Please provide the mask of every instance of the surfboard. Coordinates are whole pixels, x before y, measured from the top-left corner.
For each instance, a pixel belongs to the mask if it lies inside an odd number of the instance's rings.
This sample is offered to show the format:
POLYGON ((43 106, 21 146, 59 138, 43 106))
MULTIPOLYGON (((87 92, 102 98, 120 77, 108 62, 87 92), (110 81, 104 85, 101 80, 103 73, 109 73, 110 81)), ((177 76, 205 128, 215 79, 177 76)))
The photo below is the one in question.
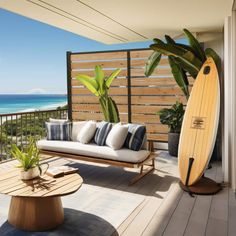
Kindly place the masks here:
POLYGON ((212 58, 208 58, 201 68, 195 81, 187 104, 184 117, 180 136, 178 156, 178 164, 180 176, 182 184, 186 184, 187 176, 188 176, 188 186, 190 186, 197 182, 201 178, 209 163, 213 150, 216 138, 219 120, 220 102, 220 88, 217 68, 212 58), (189 161, 192 162, 191 170, 189 176, 188 175, 189 161))

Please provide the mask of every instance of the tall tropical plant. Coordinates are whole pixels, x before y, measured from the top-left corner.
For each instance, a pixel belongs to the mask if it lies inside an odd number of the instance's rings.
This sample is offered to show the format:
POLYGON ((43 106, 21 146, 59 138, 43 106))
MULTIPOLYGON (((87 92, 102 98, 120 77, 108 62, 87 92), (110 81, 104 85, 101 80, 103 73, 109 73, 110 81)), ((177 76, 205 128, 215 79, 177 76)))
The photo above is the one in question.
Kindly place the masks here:
POLYGON ((117 69, 113 72, 112 72, 110 76, 106 77, 105 76, 101 66, 97 65, 96 64, 95 69, 94 77, 91 77, 87 75, 83 74, 77 74, 76 79, 80 81, 84 86, 96 96, 99 97, 99 101, 104 117, 105 120, 109 122, 116 123, 120 121, 118 108, 114 100, 108 94, 110 86, 115 77, 120 73, 121 69, 117 69))
POLYGON ((218 54, 211 48, 206 48, 204 51, 196 38, 186 28, 183 31, 190 45, 187 45, 175 42, 169 35, 165 35, 165 42, 157 38, 153 39, 154 43, 149 46, 153 51, 146 64, 145 71, 145 76, 150 76, 158 65, 161 59, 162 55, 168 56, 169 65, 170 65, 173 76, 176 82, 183 92, 188 100, 189 94, 189 87, 188 76, 191 76, 195 79, 204 62, 205 62, 208 57, 212 57, 216 64, 218 69, 218 73, 220 74, 221 60, 218 54))

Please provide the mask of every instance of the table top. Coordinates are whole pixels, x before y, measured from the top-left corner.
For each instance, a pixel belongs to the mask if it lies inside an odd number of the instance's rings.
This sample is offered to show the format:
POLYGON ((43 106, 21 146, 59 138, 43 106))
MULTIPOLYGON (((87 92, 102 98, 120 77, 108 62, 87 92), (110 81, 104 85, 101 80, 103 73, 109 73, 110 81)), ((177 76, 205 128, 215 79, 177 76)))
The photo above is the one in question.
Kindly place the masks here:
POLYGON ((62 196, 74 193, 82 186, 83 180, 81 176, 77 173, 65 175, 63 177, 55 178, 45 175, 39 177, 31 180, 24 181, 20 179, 19 169, 13 169, 9 171, 1 174, 0 175, 0 193, 5 194, 10 196, 29 197, 49 197, 62 196))

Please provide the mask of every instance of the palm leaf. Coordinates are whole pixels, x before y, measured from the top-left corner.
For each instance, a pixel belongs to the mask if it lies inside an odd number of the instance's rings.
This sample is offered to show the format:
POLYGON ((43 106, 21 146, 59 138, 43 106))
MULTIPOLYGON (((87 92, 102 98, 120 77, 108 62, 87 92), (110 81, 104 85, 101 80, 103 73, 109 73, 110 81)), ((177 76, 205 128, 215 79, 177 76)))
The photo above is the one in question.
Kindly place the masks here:
POLYGON ((197 70, 194 68, 188 65, 190 64, 187 63, 183 60, 181 58, 175 57, 176 64, 177 62, 181 67, 183 69, 189 73, 194 79, 197 77, 199 70, 197 70))
POLYGON ((180 64, 176 63, 173 56, 169 56, 168 58, 171 69, 176 82, 179 86, 185 95, 188 100, 189 95, 188 82, 186 74, 179 65, 180 64))
POLYGON ((111 118, 110 122, 114 123, 118 123, 120 120, 118 110, 116 104, 112 98, 110 97, 108 97, 108 106, 109 112, 111 115, 110 120, 111 118))
POLYGON ((155 38, 153 39, 154 43, 161 44, 165 44, 163 41, 157 38, 155 38))
POLYGON ((97 89, 98 89, 98 85, 96 81, 92 78, 86 75, 82 74, 78 74, 76 77, 76 79, 80 81, 86 88, 94 94, 94 95, 99 96, 97 89))
POLYGON ((205 62, 206 58, 205 54, 200 44, 197 39, 193 36, 191 32, 186 29, 183 30, 187 38, 190 45, 194 50, 195 51, 195 55, 203 62, 205 62))
POLYGON ((175 39, 172 39, 169 35, 165 35, 166 42, 170 44, 176 44, 174 40, 175 39))
POLYGON ((195 57, 195 56, 192 52, 184 50, 184 49, 174 45, 164 44, 154 44, 150 45, 151 50, 152 49, 168 56, 172 56, 181 58, 189 67, 195 70, 199 71, 201 67, 202 63, 199 59, 195 57))
POLYGON ((102 92, 104 77, 104 73, 100 65, 96 65, 95 68, 95 81, 96 79, 98 86, 99 84, 99 90, 102 92))
POLYGON ((106 84, 107 88, 109 88, 111 84, 114 79, 115 77, 116 79, 116 76, 120 73, 121 69, 117 69, 113 72, 112 73, 106 80, 106 84))
POLYGON ((147 77, 150 76, 158 65, 161 59, 162 54, 160 52, 154 51, 148 59, 147 63, 145 65, 145 74, 147 77))

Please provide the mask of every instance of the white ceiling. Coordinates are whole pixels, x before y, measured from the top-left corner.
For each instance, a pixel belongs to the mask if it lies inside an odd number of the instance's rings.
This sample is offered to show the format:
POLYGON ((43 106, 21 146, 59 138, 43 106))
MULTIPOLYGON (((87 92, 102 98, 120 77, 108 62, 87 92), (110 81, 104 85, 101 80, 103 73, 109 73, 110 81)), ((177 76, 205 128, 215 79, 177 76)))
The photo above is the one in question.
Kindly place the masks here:
POLYGON ((183 28, 187 28, 193 32, 222 31, 225 16, 230 15, 234 0, 0 0, 0 7, 16 13, 83 36, 108 44, 150 40, 155 37, 163 37, 164 34, 169 34, 174 37, 180 35, 183 28))

